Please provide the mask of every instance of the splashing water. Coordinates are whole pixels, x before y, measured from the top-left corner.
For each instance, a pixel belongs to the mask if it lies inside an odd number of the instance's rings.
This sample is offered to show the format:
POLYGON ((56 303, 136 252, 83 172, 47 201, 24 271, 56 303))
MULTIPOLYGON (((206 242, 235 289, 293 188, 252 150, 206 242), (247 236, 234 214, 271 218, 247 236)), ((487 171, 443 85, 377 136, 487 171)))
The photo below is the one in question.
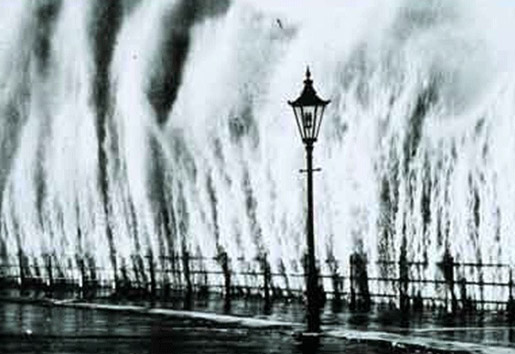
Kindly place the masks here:
POLYGON ((297 171, 304 166, 304 154, 287 102, 299 93, 305 64, 311 65, 316 88, 322 97, 331 99, 314 156, 323 171, 315 177, 316 246, 319 260, 333 256, 344 265, 353 251, 366 252, 373 276, 382 272, 377 260, 397 260, 403 251, 411 261, 429 262, 422 275, 431 277, 446 248, 462 262, 514 263, 515 203, 515 120, 515 47, 508 35, 514 31, 515 6, 501 1, 380 1, 305 1, 213 2, 198 0, 128 1, 27 1, 0 2, 0 128, 0 260, 15 265, 20 251, 36 264, 44 254, 53 253, 64 264, 78 256, 88 256, 111 277, 116 264, 138 253, 157 258, 187 251, 212 258, 223 248, 231 259, 251 260, 266 252, 273 270, 298 271, 304 251, 304 179, 297 171))

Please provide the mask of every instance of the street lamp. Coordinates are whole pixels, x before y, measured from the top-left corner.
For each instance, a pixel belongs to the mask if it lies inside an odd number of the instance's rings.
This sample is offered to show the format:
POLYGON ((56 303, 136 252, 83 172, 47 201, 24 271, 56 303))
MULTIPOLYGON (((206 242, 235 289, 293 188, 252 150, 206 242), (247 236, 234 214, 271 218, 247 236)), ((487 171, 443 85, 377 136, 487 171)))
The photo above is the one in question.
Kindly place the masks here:
POLYGON ((306 71, 306 77, 303 90, 300 96, 295 101, 288 101, 288 103, 293 109, 297 126, 306 150, 307 176, 307 247, 308 251, 307 262, 308 273, 307 286, 307 310, 308 332, 320 332, 320 307, 318 289, 318 279, 315 261, 314 238, 313 201, 313 178, 312 155, 314 144, 317 140, 320 129, 325 108, 330 101, 319 98, 314 90, 310 72, 308 67, 306 71))

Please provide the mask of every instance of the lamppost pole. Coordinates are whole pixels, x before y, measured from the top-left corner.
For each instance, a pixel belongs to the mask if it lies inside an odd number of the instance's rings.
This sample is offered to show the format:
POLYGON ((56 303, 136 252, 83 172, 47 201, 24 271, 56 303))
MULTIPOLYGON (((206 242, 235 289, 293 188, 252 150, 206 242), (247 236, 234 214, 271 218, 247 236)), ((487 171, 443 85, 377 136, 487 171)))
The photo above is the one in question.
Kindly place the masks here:
POLYGON ((313 178, 312 155, 314 144, 311 142, 305 144, 306 151, 307 177, 307 243, 308 253, 307 266, 308 270, 307 289, 307 312, 308 332, 320 332, 320 319, 318 295, 318 279, 316 265, 314 239, 314 218, 313 195, 313 178))
POLYGON ((315 333, 320 331, 320 295, 318 289, 318 276, 316 266, 314 236, 314 217, 313 194, 313 155, 314 144, 317 140, 325 108, 330 101, 321 99, 314 90, 309 67, 306 72, 306 77, 303 90, 300 96, 294 101, 288 102, 293 109, 299 133, 306 150, 307 196, 307 223, 306 227, 307 241, 307 312, 308 332, 315 333))

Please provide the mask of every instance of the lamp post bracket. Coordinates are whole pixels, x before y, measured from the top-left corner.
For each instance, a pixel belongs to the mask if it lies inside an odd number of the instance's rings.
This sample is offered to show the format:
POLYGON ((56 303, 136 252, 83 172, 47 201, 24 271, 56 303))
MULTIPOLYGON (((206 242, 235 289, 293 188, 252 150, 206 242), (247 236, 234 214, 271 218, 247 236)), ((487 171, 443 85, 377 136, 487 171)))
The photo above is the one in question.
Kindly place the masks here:
MULTIPOLYGON (((323 170, 320 168, 315 168, 311 170, 313 171, 311 172, 319 172, 323 170)), ((306 169, 301 169, 300 168, 299 173, 308 173, 308 170, 306 169)))

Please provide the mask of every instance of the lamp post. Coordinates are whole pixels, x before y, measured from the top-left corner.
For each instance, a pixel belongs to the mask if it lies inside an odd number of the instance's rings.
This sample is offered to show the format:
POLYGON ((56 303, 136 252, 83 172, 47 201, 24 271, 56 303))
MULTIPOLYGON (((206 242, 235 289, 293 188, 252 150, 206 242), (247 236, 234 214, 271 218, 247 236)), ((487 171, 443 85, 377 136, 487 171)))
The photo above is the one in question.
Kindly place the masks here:
POLYGON ((296 122, 302 141, 305 146, 306 151, 307 195, 307 266, 308 270, 307 287, 307 312, 308 332, 320 332, 320 307, 318 289, 318 279, 315 260, 314 238, 313 201, 313 179, 312 152, 319 133, 325 108, 330 101, 321 99, 314 90, 310 72, 308 67, 306 71, 306 77, 303 90, 300 96, 295 101, 288 101, 288 103, 293 109, 296 122))

